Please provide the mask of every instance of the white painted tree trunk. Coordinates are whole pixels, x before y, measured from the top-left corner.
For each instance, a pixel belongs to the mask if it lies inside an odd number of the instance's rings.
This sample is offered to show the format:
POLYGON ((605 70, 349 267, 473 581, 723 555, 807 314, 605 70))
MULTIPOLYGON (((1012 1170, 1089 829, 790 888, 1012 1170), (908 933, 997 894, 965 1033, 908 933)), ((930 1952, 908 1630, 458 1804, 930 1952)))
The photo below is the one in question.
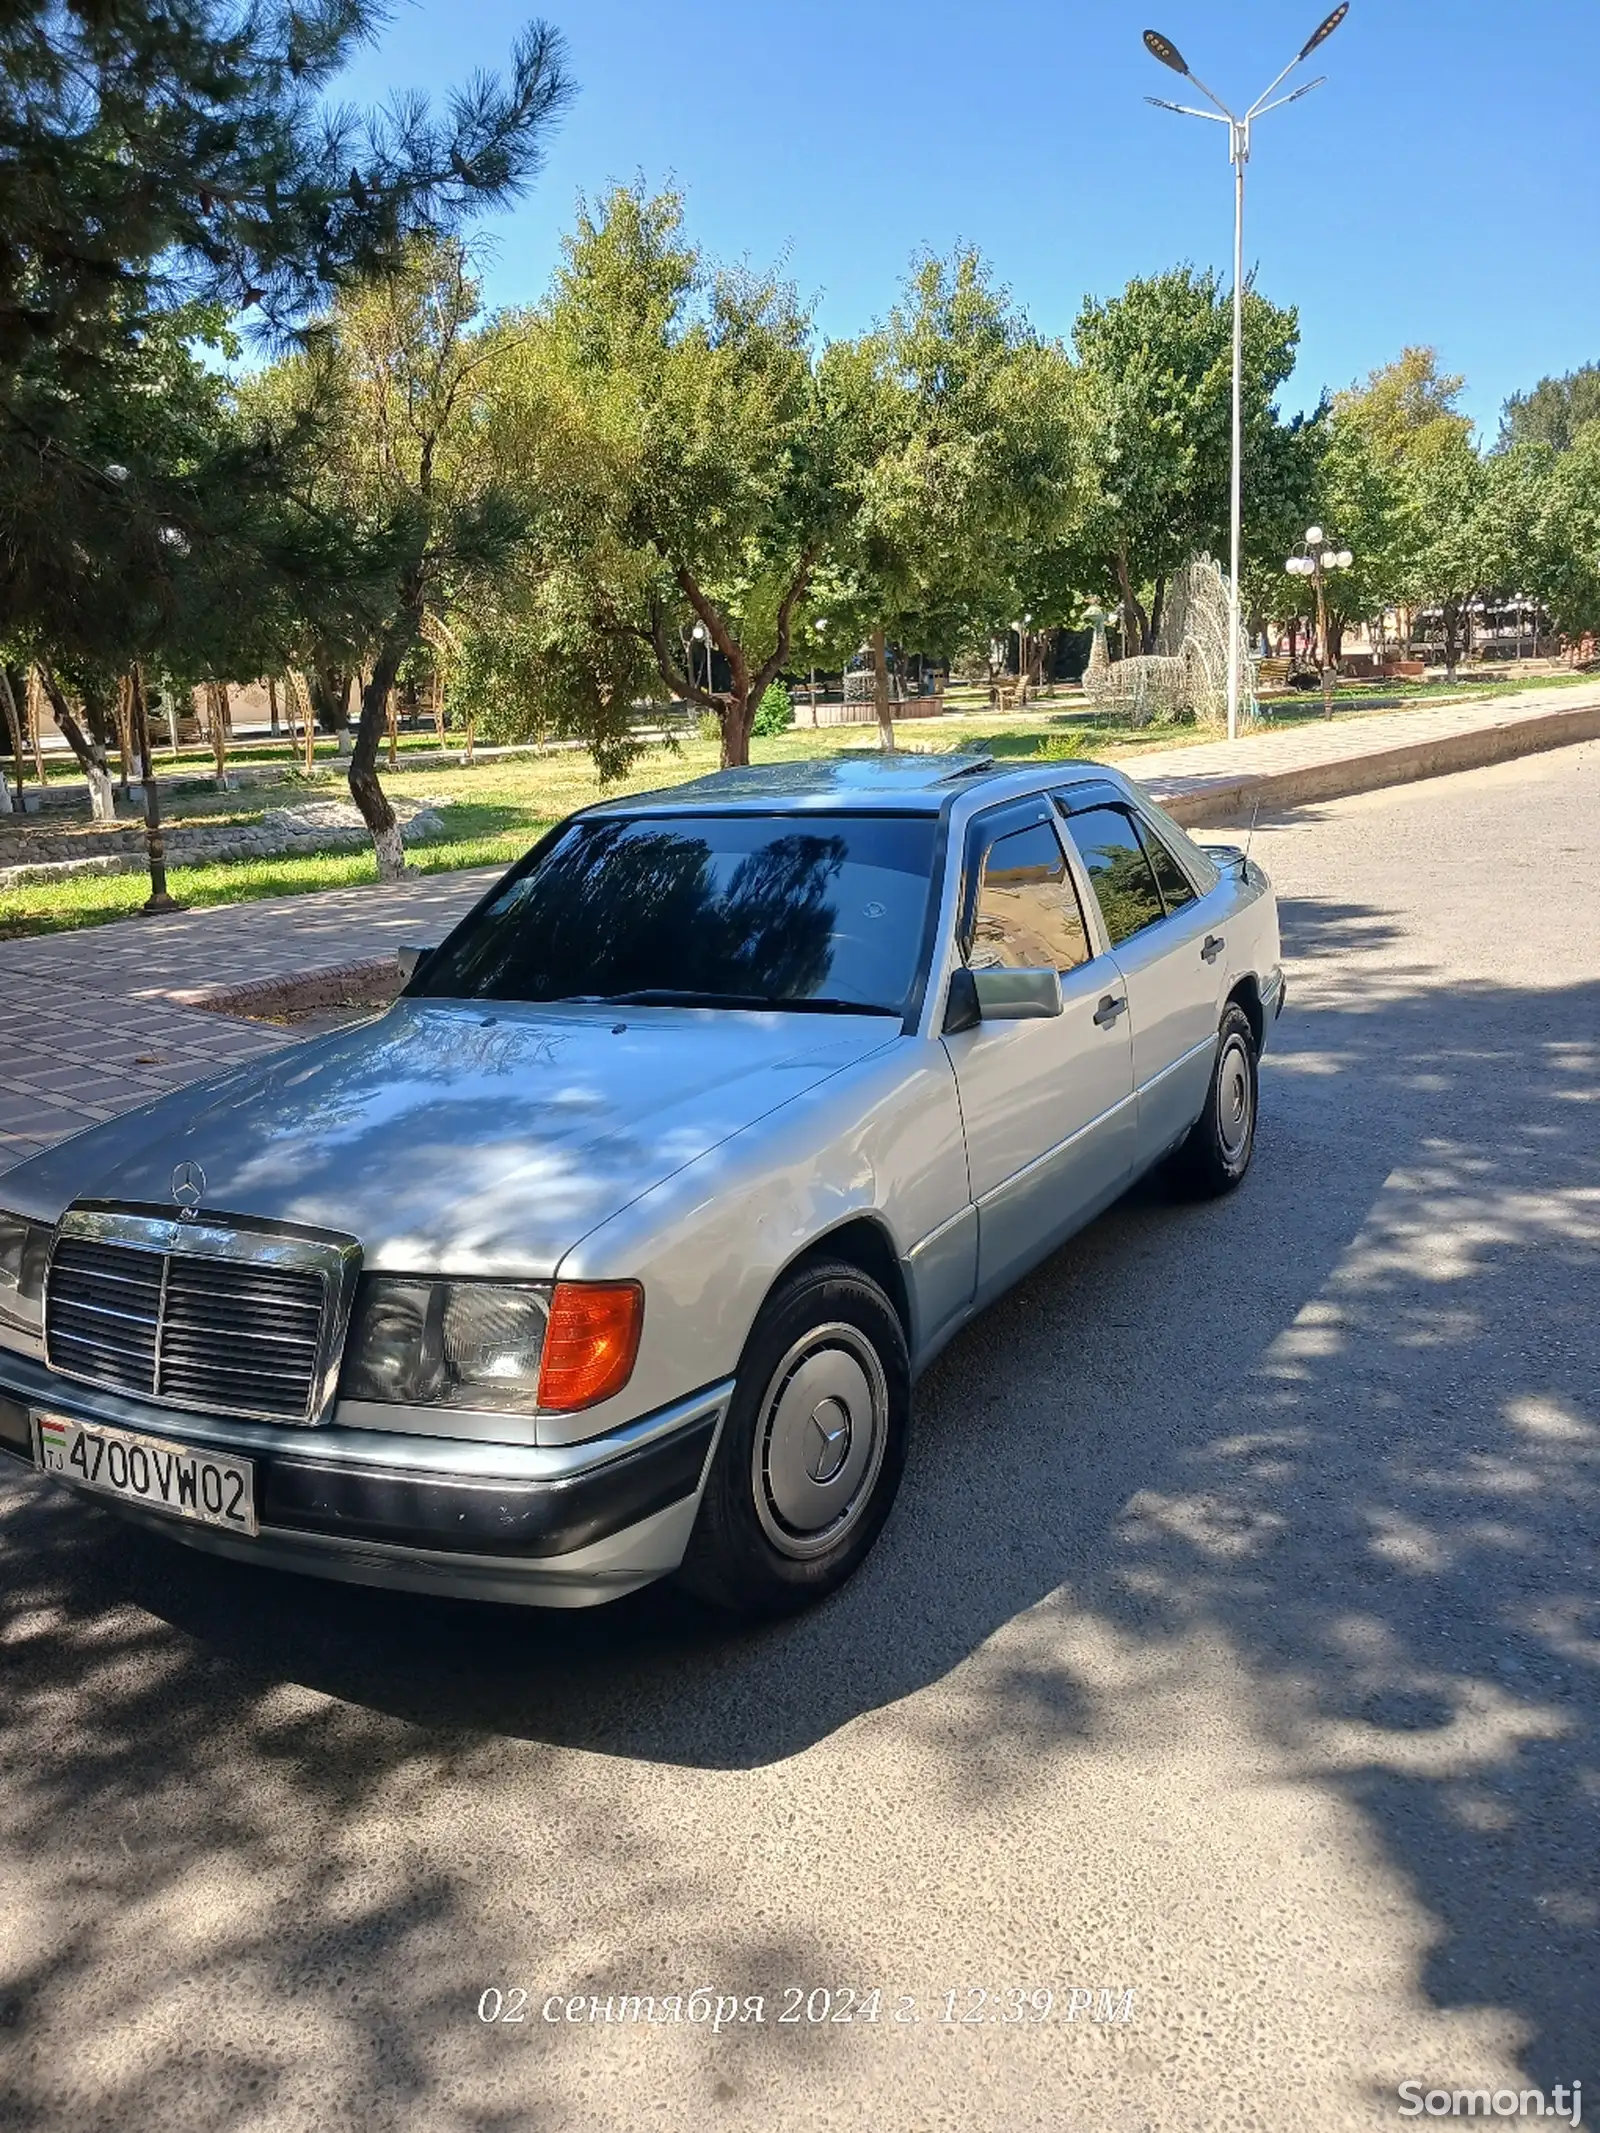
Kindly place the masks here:
POLYGON ((402 832, 397 821, 373 835, 379 880, 384 882, 397 881, 404 876, 406 865, 402 832))
POLYGON ((0 815, 10 816, 15 811, 11 795, 9 783, 3 772, 0 772, 0 815))
POLYGON ((115 821, 114 789, 112 781, 104 767, 96 764, 90 766, 86 774, 88 784, 92 819, 99 822, 111 822, 115 821))

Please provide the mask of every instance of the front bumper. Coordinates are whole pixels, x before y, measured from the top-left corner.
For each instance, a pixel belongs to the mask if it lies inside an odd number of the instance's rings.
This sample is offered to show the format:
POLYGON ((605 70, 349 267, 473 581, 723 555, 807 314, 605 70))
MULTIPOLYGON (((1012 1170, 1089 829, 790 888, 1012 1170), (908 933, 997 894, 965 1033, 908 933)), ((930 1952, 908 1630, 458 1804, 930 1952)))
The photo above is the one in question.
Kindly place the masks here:
POLYGON ((566 1448, 511 1445, 330 1426, 312 1430, 183 1413, 66 1380, 31 1358, 0 1349, 0 1450, 33 1464, 31 1409, 39 1408, 249 1458, 255 1463, 259 1534, 247 1540, 95 1492, 96 1503, 198 1548, 322 1576, 469 1597, 579 1607, 610 1599, 675 1569, 683 1557, 732 1384, 714 1385, 600 1438, 566 1448))

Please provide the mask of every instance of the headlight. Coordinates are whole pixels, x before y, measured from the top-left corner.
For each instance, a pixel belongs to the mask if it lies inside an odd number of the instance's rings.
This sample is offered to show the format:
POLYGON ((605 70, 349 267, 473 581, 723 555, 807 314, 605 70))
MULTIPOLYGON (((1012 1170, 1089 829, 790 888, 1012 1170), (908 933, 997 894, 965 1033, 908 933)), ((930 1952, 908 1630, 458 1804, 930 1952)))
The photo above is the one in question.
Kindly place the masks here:
POLYGON ((52 1227, 0 1209, 0 1328, 10 1325, 36 1337, 41 1329, 43 1282, 53 1231, 52 1227))
POLYGON ((642 1319, 642 1293, 636 1284, 533 1284, 378 1275, 362 1280, 339 1389, 347 1399, 519 1413, 590 1406, 621 1388, 632 1371, 642 1319))

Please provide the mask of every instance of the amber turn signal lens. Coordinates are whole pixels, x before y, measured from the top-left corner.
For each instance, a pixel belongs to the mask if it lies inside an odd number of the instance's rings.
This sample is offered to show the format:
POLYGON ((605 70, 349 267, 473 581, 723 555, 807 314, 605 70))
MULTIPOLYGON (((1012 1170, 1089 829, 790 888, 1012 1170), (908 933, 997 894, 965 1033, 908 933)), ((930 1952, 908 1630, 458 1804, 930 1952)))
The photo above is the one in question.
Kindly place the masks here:
POLYGON ((621 1390, 631 1375, 638 1349, 643 1317, 643 1291, 637 1283, 609 1284, 560 1281, 555 1286, 542 1351, 537 1404, 541 1410, 572 1411, 589 1407, 621 1390))

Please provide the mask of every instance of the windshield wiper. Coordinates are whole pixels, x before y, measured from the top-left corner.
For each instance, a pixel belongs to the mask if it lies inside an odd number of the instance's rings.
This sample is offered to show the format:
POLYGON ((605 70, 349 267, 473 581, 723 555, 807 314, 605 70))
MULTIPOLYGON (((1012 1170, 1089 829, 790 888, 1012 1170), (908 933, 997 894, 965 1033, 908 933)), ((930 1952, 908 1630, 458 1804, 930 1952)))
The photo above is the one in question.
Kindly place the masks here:
POLYGON ((771 1012, 809 1012, 880 1015, 901 1019, 901 1010, 879 1004, 813 996, 789 998, 682 988, 652 987, 598 996, 567 996, 590 1004, 710 1007, 771 1012))

